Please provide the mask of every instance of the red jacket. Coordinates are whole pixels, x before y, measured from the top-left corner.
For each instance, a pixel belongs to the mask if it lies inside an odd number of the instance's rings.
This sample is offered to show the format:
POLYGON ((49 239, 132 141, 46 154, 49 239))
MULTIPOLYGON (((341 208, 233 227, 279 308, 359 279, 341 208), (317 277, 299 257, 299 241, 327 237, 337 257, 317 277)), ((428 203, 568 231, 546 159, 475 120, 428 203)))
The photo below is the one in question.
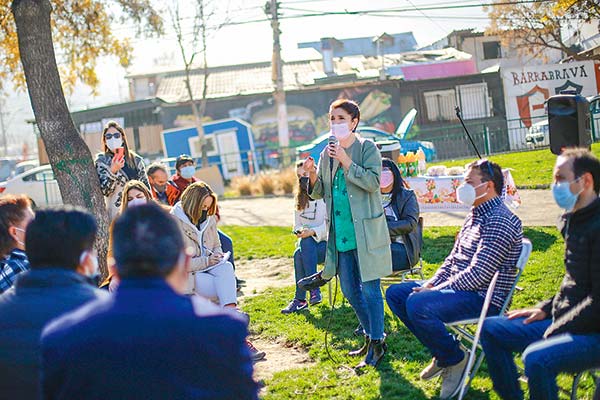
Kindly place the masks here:
POLYGON ((198 180, 196 177, 192 177, 191 182, 177 174, 176 174, 172 176, 170 180, 175 186, 179 191, 179 192, 175 201, 175 202, 179 201, 179 199, 184 190, 192 183, 197 181, 198 180))
MULTIPOLYGON (((168 182, 166 186, 166 190, 167 200, 169 206, 173 206, 179 199, 181 192, 175 185, 169 182, 168 182)), ((151 192, 152 196, 155 200, 159 200, 157 194, 153 185, 149 185, 151 186, 151 192)))

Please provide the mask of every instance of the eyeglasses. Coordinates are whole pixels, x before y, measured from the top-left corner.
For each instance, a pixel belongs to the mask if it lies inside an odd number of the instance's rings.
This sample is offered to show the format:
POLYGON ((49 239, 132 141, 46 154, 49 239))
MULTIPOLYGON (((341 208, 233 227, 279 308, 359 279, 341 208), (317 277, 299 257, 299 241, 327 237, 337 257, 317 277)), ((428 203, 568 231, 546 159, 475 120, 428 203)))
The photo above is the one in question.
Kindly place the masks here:
POLYGON ((488 172, 492 179, 494 178, 494 175, 493 168, 490 161, 486 159, 481 159, 477 161, 475 165, 480 168, 482 168, 484 164, 486 165, 488 172))
POLYGON ((105 134, 105 138, 106 140, 110 140, 111 138, 120 139, 121 137, 121 136, 120 132, 116 132, 114 133, 107 133, 105 134))

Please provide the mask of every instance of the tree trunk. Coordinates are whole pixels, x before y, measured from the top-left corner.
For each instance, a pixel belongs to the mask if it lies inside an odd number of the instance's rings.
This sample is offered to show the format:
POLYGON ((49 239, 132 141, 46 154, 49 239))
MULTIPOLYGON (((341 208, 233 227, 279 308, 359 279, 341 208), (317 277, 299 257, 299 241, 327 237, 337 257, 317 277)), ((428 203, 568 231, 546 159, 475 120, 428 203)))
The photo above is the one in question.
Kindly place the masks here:
POLYGON ((186 64, 186 74, 185 83, 192 110, 201 148, 201 164, 204 169, 209 166, 207 153, 205 133, 203 128, 202 119, 205 109, 205 103, 203 107, 202 101, 199 108, 194 96, 193 89, 191 86, 190 71, 190 66, 186 64))
POLYGON ((98 233, 96 241, 102 276, 106 276, 106 257, 109 221, 104 198, 100 190, 99 179, 89 149, 79 134, 73 122, 64 97, 53 46, 50 19, 52 8, 49 0, 13 0, 12 10, 16 24, 20 56, 23 67, 32 108, 55 176, 57 180, 64 203, 84 207, 95 215, 98 226, 98 233))

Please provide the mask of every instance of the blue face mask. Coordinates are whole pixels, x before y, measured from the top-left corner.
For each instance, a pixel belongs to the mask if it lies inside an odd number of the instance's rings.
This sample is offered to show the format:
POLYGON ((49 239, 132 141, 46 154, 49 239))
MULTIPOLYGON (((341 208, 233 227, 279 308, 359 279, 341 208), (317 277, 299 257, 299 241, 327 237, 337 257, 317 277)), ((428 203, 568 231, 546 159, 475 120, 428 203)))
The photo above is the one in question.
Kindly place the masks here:
POLYGON ((180 175, 185 179, 190 179, 194 176, 195 170, 195 168, 192 164, 191 166, 187 166, 180 169, 180 175))
POLYGON ((569 182, 568 181, 552 184, 552 191, 554 199, 557 204, 560 208, 564 209, 568 212, 572 211, 578 199, 578 197, 581 192, 580 190, 577 194, 573 194, 570 189, 570 184, 576 182, 581 178, 578 178, 574 180, 569 182))

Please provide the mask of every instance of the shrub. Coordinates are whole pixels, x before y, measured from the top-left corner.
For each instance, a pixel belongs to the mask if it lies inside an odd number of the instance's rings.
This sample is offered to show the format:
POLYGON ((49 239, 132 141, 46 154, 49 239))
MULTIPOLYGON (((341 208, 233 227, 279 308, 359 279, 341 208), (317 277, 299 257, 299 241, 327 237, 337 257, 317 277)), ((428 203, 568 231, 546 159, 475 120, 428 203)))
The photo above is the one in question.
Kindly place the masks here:
POLYGON ((278 173, 278 180, 280 189, 282 190, 284 194, 292 194, 297 184, 297 177, 294 168, 288 168, 278 173))
POLYGON ((253 176, 237 176, 232 178, 231 183, 231 187, 235 190, 242 196, 248 196, 252 195, 252 191, 254 178, 253 176))
POLYGON ((275 180, 273 174, 263 173, 259 175, 258 180, 258 184, 261 190, 264 195, 270 195, 274 194, 276 185, 275 184, 275 180))

